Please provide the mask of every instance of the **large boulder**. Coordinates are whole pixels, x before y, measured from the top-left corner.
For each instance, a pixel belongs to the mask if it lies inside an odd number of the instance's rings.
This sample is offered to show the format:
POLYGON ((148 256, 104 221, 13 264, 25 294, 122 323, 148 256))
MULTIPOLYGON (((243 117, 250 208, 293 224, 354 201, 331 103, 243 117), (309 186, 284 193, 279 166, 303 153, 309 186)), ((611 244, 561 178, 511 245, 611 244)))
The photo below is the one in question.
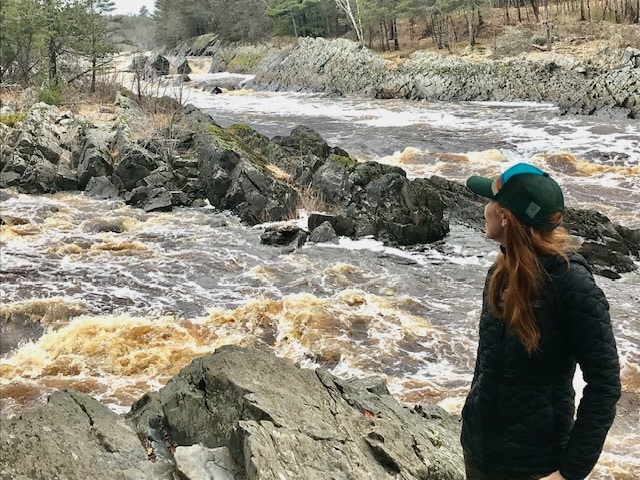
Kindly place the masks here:
POLYGON ((1 150, 0 169, 0 188, 13 187, 24 193, 54 193, 61 190, 73 190, 77 188, 75 172, 70 169, 70 160, 71 154, 63 145, 63 141, 57 127, 57 108, 43 103, 36 103, 30 109, 22 123, 17 125, 10 131, 3 132, 4 142, 1 150))
POLYGON ((110 143, 113 139, 109 133, 93 129, 86 132, 83 142, 78 150, 74 152, 74 158, 76 162, 78 185, 81 189, 85 188, 91 178, 104 176, 110 177, 114 169, 113 164, 114 162, 110 152, 110 143))
MULTIPOLYGON (((289 183, 276 177, 268 168, 270 155, 269 140, 248 127, 239 125, 229 127, 225 129, 215 124, 212 119, 192 110, 187 109, 181 120, 182 123, 191 126, 195 153, 198 160, 198 173, 203 194, 214 207, 231 210, 237 213, 242 220, 250 224, 284 220, 294 214, 298 199, 298 193, 289 183)), ((180 126, 183 131, 186 127, 180 126)))
POLYGON ((373 479, 464 479, 457 420, 438 407, 432 406, 407 407, 400 404, 389 394, 381 378, 371 378, 348 381, 340 380, 323 369, 312 370, 302 369, 270 353, 231 346, 220 347, 213 355, 195 360, 167 383, 159 392, 147 395, 134 404, 127 419, 140 436, 147 439, 155 457, 170 462, 179 462, 173 452, 185 447, 198 446, 199 456, 210 460, 210 476, 215 470, 217 458, 233 463, 233 469, 243 473, 235 477, 250 480, 274 480, 284 478, 318 480, 330 478, 373 479))

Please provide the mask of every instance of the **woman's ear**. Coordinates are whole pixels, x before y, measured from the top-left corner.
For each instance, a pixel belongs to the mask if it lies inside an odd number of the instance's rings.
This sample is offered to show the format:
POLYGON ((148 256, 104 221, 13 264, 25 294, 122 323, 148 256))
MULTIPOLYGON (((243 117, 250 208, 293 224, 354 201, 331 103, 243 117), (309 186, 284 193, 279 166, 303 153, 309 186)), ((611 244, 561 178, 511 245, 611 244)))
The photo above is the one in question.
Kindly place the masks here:
POLYGON ((504 227, 507 225, 507 219, 503 217, 501 221, 501 226, 504 227))

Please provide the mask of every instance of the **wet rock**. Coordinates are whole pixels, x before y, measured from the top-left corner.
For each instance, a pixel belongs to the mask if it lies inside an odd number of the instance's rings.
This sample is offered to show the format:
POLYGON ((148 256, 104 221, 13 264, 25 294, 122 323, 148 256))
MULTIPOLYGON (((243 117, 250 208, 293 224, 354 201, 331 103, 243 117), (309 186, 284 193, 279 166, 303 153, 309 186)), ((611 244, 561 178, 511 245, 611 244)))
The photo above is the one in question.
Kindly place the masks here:
POLYGON ((88 182, 85 188, 87 195, 103 199, 113 199, 119 197, 119 189, 105 176, 98 177, 92 177, 88 182))
POLYGON ((78 160, 77 171, 78 184, 79 188, 84 189, 92 177, 99 177, 103 176, 110 177, 113 172, 113 160, 110 154, 108 141, 111 139, 102 133, 93 130, 88 132, 83 143, 78 152, 75 153, 78 160))
POLYGON ((174 199, 172 193, 163 188, 157 188, 149 191, 148 198, 142 202, 142 207, 146 212, 161 211, 171 211, 173 207, 173 203, 174 199))
POLYGON ((35 150, 32 155, 28 157, 20 156, 16 154, 12 155, 0 174, 0 186, 5 187, 15 187, 22 193, 31 194, 52 193, 56 191, 56 174, 57 170, 56 165, 52 163, 42 156, 41 152, 35 150))
POLYGON ((193 116, 196 120, 196 151, 200 182, 205 196, 213 206, 224 209, 234 210, 243 221, 253 225, 270 221, 281 221, 290 217, 297 203, 298 194, 289 184, 273 176, 266 167, 264 158, 253 149, 262 147, 268 140, 247 127, 223 129, 211 122, 207 123, 198 116, 193 116))
POLYGON ((119 477, 124 480, 163 479, 170 480, 173 469, 162 464, 150 462, 145 451, 136 434, 119 416, 94 399, 84 394, 69 390, 61 390, 51 395, 46 406, 24 413, 18 417, 10 419, 3 418, 0 433, 0 445, 3 455, 0 477, 4 479, 15 478, 50 478, 111 480, 119 477))
POLYGON ((307 236, 307 232, 299 226, 292 224, 278 224, 267 227, 260 237, 261 244, 280 246, 291 246, 295 248, 299 248, 306 242, 307 236))
POLYGON ((153 171, 159 167, 159 162, 146 150, 140 147, 129 144, 123 147, 120 151, 120 159, 114 170, 114 181, 119 182, 124 190, 130 190, 138 186, 139 182, 146 177, 153 171))
MULTIPOLYGON (((196 445, 203 458, 211 459, 215 451, 227 449, 233 462, 230 470, 243 472, 241 478, 249 480, 260 479, 296 478, 314 480, 330 478, 377 479, 464 479, 462 457, 458 439, 458 421, 438 407, 426 405, 411 408, 400 405, 388 392, 381 378, 371 378, 342 381, 322 369, 310 370, 302 369, 270 353, 225 345, 211 355, 196 360, 168 382, 159 392, 145 396, 134 404, 126 419, 139 435, 146 435, 150 424, 160 418, 166 428, 168 444, 179 448, 196 445)), ((214 461, 219 468, 223 462, 228 466, 229 458, 214 461)))
POLYGON ((172 192, 163 187, 154 188, 147 186, 140 186, 124 194, 124 199, 127 204, 141 208, 147 212, 160 211, 171 211, 173 207, 173 197, 172 192))
POLYGON ((165 76, 170 73, 171 63, 165 56, 160 54, 157 52, 151 52, 138 55, 134 57, 130 69, 138 74, 140 78, 145 80, 157 78, 159 76, 165 76))
POLYGON ((604 215, 596 211, 588 210, 567 209, 565 217, 565 226, 570 233, 582 239, 580 251, 597 273, 613 278, 620 278, 619 274, 637 270, 637 266, 632 257, 638 258, 640 246, 640 230, 633 230, 615 225, 604 215))
POLYGON ((329 243, 338 244, 339 242, 338 236, 335 231, 332 225, 329 221, 325 221, 320 225, 312 230, 309 236, 309 241, 316 243, 329 243))

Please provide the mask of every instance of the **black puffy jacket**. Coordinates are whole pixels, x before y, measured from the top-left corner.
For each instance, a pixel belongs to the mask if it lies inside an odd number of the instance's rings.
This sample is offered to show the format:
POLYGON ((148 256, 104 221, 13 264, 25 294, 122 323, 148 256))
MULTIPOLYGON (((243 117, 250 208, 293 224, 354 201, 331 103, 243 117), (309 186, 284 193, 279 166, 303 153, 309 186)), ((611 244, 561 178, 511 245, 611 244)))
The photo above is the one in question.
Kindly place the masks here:
POLYGON ((538 350, 528 355, 519 338, 489 312, 485 290, 479 330, 479 344, 473 381, 462 412, 463 422, 461 440, 466 454, 494 469, 542 475, 558 470, 567 480, 579 480, 586 477, 598 460, 606 435, 615 417, 615 406, 620 396, 620 369, 616 346, 611 327, 607 300, 595 282, 587 262, 579 254, 569 254, 569 264, 561 257, 544 257, 539 261, 549 275, 539 300, 534 307, 541 336, 538 350), (577 362, 580 366, 586 385, 574 422, 574 391, 572 382, 577 362))

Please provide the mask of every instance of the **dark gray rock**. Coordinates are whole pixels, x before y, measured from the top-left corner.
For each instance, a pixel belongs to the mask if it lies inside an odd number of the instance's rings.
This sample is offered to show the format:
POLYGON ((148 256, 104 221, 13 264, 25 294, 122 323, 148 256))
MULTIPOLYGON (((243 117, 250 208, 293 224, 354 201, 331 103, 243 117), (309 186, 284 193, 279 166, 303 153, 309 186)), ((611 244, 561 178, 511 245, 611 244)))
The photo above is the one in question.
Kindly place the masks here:
POLYGON ((146 212, 161 211, 171 211, 173 208, 173 204, 174 198, 171 192, 163 188, 156 188, 149 191, 147 200, 142 202, 142 207, 146 212))
POLYGON ((156 78, 159 76, 165 76, 169 74, 171 65, 169 59, 157 52, 139 54, 134 57, 130 70, 134 71, 142 79, 147 80, 156 78))
POLYGON ((85 188, 87 195, 103 199, 114 199, 119 197, 119 189, 105 176, 98 177, 92 177, 88 182, 85 188))
POLYGON ((595 211, 585 210, 567 209, 565 217, 565 226, 570 233, 582 239, 581 252, 593 268, 595 272, 612 278, 620 278, 619 274, 633 271, 638 268, 632 259, 640 257, 640 230, 633 230, 614 225, 608 217, 595 211))
POLYGON ((15 187, 22 193, 31 194, 52 193, 56 191, 56 165, 52 163, 42 156, 40 151, 35 150, 30 157, 24 157, 16 155, 12 156, 10 160, 0 174, 0 185, 4 187, 15 187))
POLYGON ((140 181, 146 177, 153 171, 159 167, 159 161, 146 150, 138 146, 129 144, 124 146, 120 149, 120 159, 114 170, 114 181, 120 183, 124 190, 130 190, 138 186, 140 181))
POLYGON ((267 227, 261 235, 260 240, 262 244, 278 246, 291 246, 295 248, 299 248, 306 242, 307 236, 307 232, 299 226, 292 224, 279 224, 267 227))
POLYGON ((170 211, 173 209, 174 199, 171 191, 163 187, 154 188, 145 185, 137 187, 130 191, 124 194, 124 199, 127 204, 141 208, 147 212, 160 211, 170 211))
POLYGON ((197 128, 195 145, 200 182, 204 194, 212 205, 219 208, 234 210, 242 220, 250 224, 256 224, 271 221, 280 221, 290 217, 294 211, 298 200, 298 194, 289 184, 274 177, 265 167, 265 158, 257 155, 254 149, 262 146, 269 141, 251 129, 230 127, 226 130, 196 115, 190 115, 188 122, 197 128))
POLYGON ((309 235, 309 241, 316 243, 329 243, 338 244, 339 242, 338 236, 334 229, 332 225, 329 221, 325 221, 317 227, 313 229, 309 235))
POLYGON ((113 159, 110 154, 109 143, 111 137, 91 129, 87 134, 83 143, 79 150, 75 155, 78 160, 77 171, 78 184, 79 188, 84 189, 92 177, 98 177, 103 176, 110 177, 113 172, 113 159))
POLYGON ((341 381, 323 369, 305 370, 266 352, 225 345, 213 354, 196 360, 168 382, 158 393, 145 396, 135 404, 126 419, 141 436, 146 436, 159 425, 166 434, 165 441, 172 446, 199 446, 212 450, 227 448, 235 464, 231 470, 241 470, 244 476, 235 478, 273 480, 284 478, 319 480, 328 478, 377 479, 464 479, 464 473, 458 437, 458 421, 439 408, 432 406, 410 408, 400 405, 388 392, 381 378, 341 381))
POLYGON ((150 462, 144 449, 135 432, 117 415, 99 402, 84 394, 68 390, 52 393, 46 406, 24 413, 18 417, 10 419, 3 418, 0 433, 0 444, 3 460, 0 469, 0 478, 4 480, 23 478, 34 480, 62 479, 69 480, 112 480, 116 478, 126 480, 173 479, 172 468, 162 464, 150 462))

